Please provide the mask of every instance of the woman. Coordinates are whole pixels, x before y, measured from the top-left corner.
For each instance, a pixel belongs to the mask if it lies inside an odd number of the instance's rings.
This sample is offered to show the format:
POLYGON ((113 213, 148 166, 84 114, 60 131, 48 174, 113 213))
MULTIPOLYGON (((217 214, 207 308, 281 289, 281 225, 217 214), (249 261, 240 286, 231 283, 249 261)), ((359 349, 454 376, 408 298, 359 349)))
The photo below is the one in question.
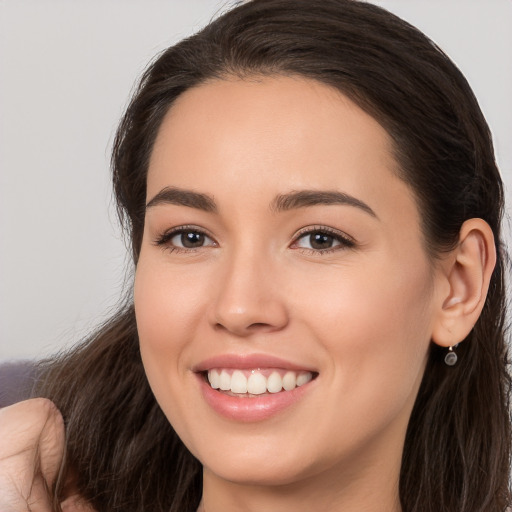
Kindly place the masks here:
MULTIPOLYGON (((50 419, 44 431, 56 448, 41 456, 42 473, 54 488, 55 508, 80 506, 95 510, 269 510, 504 511, 509 504, 510 388, 504 332, 504 252, 500 240, 503 194, 488 128, 466 80, 441 51, 414 28, 378 7, 350 0, 256 0, 234 8, 194 36, 165 51, 147 70, 119 127, 113 154, 114 185, 120 213, 130 234, 136 271, 132 300, 83 346, 42 366, 37 395, 53 400, 67 424, 64 465, 57 476, 63 444, 59 417, 46 401, 37 426, 50 419)), ((34 410, 31 402, 17 406, 34 410)))

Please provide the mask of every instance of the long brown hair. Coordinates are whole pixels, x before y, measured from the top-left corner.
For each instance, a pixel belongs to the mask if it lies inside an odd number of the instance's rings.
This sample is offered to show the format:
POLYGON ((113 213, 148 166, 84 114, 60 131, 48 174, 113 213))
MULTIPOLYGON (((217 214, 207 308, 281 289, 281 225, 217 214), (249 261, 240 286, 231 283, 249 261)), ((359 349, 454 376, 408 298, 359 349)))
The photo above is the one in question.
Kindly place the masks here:
MULTIPOLYGON (((509 478, 511 444, 510 399, 511 382, 505 334, 504 250, 499 233, 504 204, 502 184, 495 162, 490 132, 473 94, 463 75, 438 47, 415 28, 380 7, 354 0, 254 0, 232 9, 195 35, 164 51, 146 70, 116 134, 112 161, 114 186, 120 217, 130 237, 133 259, 136 266, 143 233, 148 161, 162 119, 180 93, 205 81, 234 75, 242 78, 255 75, 300 75, 335 87, 379 121, 392 137, 400 177, 412 187, 419 205, 426 250, 433 259, 456 245, 462 222, 476 216, 488 222, 495 236, 498 259, 482 315, 464 343, 458 348, 459 362, 453 369, 443 364, 443 351, 432 344, 428 362, 406 435, 400 481, 400 498, 404 512, 503 512, 511 502, 509 478)), ((130 298, 111 319, 78 348, 43 364, 38 394, 52 399, 64 414, 67 430, 66 466, 55 490, 57 502, 67 473, 72 470, 81 494, 99 511, 195 511, 201 496, 201 465, 186 449, 162 413, 148 386, 139 354, 133 307, 130 298)))

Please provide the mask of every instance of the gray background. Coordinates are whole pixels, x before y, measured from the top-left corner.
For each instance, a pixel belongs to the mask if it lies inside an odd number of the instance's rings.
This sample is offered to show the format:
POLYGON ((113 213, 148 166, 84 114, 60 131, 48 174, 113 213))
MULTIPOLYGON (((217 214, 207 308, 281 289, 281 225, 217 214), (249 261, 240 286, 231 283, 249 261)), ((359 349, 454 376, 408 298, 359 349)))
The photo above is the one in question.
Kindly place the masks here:
MULTIPOLYGON (((89 330, 107 317, 126 287, 126 257, 111 198, 109 176, 109 153, 115 128, 126 104, 133 84, 147 63, 158 51, 198 29, 229 2, 214 0, 90 0, 86 1, 54 0, 0 0, 0 360, 41 357, 76 342, 89 330)), ((460 67, 472 85, 493 132, 499 163, 506 182, 509 208, 512 200, 512 0, 380 0, 375 2, 398 14, 420 28, 444 49, 460 67)))

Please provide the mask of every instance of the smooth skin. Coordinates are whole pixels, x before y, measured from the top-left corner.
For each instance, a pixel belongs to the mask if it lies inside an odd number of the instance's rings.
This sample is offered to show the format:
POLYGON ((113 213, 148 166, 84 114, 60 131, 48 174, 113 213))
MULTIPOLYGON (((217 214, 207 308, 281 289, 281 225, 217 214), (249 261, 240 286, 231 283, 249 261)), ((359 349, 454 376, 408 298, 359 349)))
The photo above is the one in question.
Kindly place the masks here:
POLYGON ((409 187, 397 177, 391 141, 383 127, 339 92, 311 80, 283 76, 217 80, 185 92, 168 112, 158 135, 149 165, 145 232, 136 273, 134 297, 142 355, 149 381, 161 408, 189 449, 204 465, 203 508, 208 511, 399 511, 398 480, 405 433, 432 340, 445 347, 461 342, 475 323, 482 307, 495 260, 492 231, 484 221, 474 218, 463 225, 459 247, 435 262, 427 255, 416 200, 409 187), (195 368, 207 358, 227 354, 266 354, 284 359, 302 368, 313 369, 319 374, 299 402, 266 420, 252 423, 237 422, 218 414, 203 400, 195 368), (353 198, 344 204, 282 205, 281 197, 303 191, 337 192, 353 198), (181 199, 157 200, 168 188, 207 195, 207 206, 181 199), (323 235, 324 245, 315 244, 311 234, 323 235))
MULTIPOLYGON (((414 194, 397 176, 389 137, 380 125, 343 95, 314 81, 288 77, 256 77, 250 80, 227 79, 204 84, 183 94, 169 111, 158 134, 149 167, 146 221, 134 292, 142 355, 150 384, 161 407, 185 443, 204 465, 204 492, 200 510, 211 512, 294 511, 399 512, 398 479, 405 431, 432 341, 446 348, 463 340, 476 322, 483 306, 495 260, 493 234, 482 219, 470 219, 462 226, 458 247, 434 261, 427 256, 414 194), (217 414, 204 400, 194 368, 208 357, 229 354, 268 354, 319 373, 298 402, 264 421, 240 423, 217 414), (345 203, 305 205, 281 198, 294 192, 318 190, 345 194, 345 203), (207 204, 195 201, 152 201, 168 187, 207 195, 207 204)), ((48 492, 56 477, 63 454, 64 430, 61 415, 47 399, 20 403, 0 411, 0 510, 8 512, 51 511, 48 492)), ((71 487, 62 507, 65 512, 91 511, 71 487)))

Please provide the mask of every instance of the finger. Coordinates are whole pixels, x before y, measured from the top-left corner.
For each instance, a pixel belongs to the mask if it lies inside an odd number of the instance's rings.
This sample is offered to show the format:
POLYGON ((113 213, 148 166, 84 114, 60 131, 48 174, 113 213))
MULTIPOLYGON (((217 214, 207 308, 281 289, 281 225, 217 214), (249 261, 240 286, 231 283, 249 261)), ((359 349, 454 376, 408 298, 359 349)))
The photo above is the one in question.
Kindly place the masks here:
POLYGON ((51 488, 55 482, 57 476, 61 465, 64 451, 65 441, 65 433, 64 422, 61 413, 52 402, 49 401, 43 406, 48 408, 48 414, 46 420, 40 434, 38 445, 39 449, 39 460, 40 470, 49 488, 51 488))
POLYGON ((62 418, 57 408, 50 400, 42 398, 28 400, 0 409, 0 432, 2 435, 0 438, 0 457, 4 458, 10 456, 24 452, 37 446, 42 430, 50 428, 54 428, 62 422, 62 418))
POLYGON ((35 477, 31 491, 30 495, 26 501, 27 505, 27 509, 31 512, 52 512, 53 508, 51 502, 46 483, 41 475, 35 477))
POLYGON ((62 512, 97 512, 91 505, 84 501, 81 497, 77 495, 73 495, 65 499, 61 504, 61 508, 62 512))
POLYGON ((26 510, 26 506, 29 499, 35 499, 39 507, 47 506, 46 488, 54 483, 62 459, 64 440, 64 429, 62 417, 53 403, 45 399, 33 399, 0 410, 0 487, 2 491, 0 495, 0 503, 4 508, 7 503, 25 503, 25 508, 14 508, 13 510, 26 510))

